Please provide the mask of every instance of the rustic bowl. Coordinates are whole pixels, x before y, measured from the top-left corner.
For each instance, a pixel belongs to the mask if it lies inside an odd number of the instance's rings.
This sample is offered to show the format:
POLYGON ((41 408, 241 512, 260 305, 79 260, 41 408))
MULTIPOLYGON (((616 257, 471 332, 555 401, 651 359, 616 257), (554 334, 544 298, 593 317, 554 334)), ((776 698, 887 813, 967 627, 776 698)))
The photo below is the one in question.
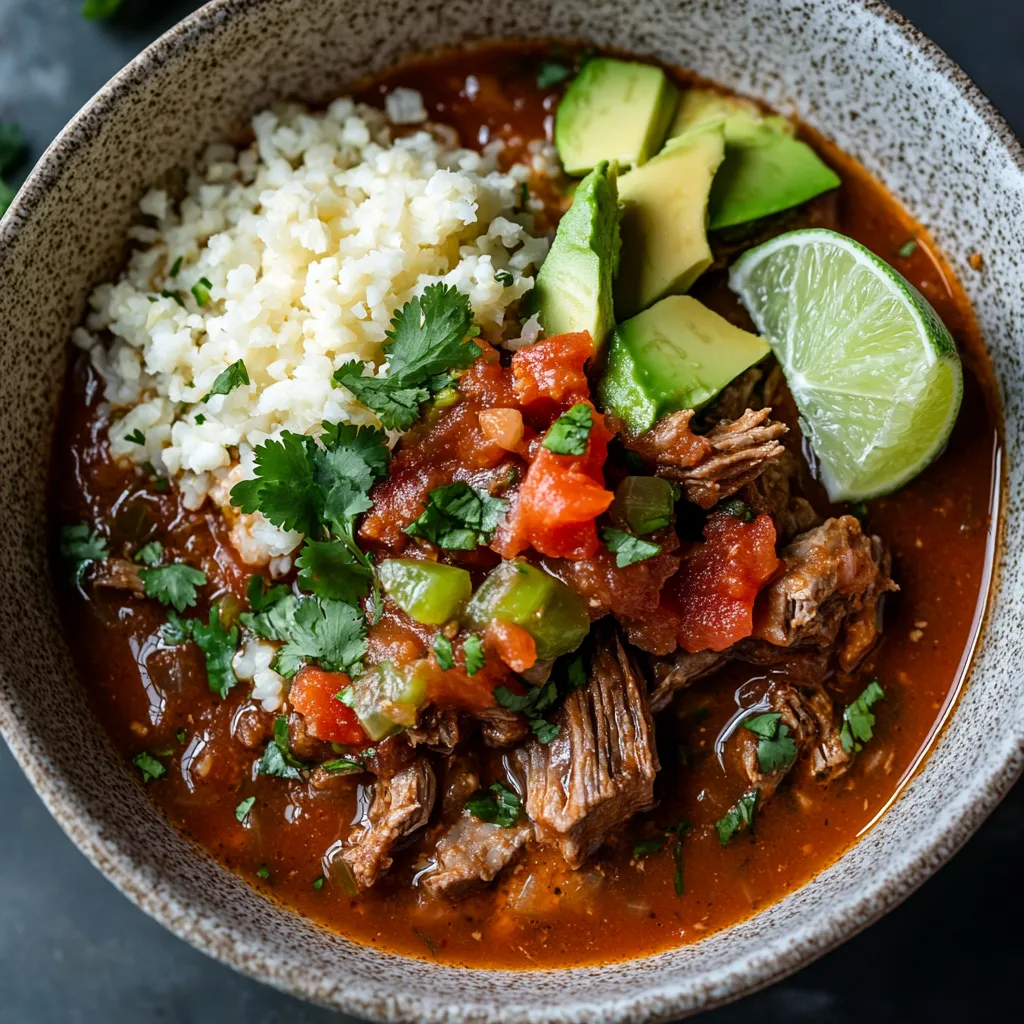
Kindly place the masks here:
POLYGON ((1008 128, 962 71, 902 19, 875 0, 632 0, 524 0, 486 5, 464 0, 215 0, 156 42, 90 101, 48 150, 0 226, 0 457, 0 565, 0 728, 28 776, 67 834, 128 897, 184 939, 241 971, 313 1001, 375 1019, 438 1021, 634 1021, 671 1019, 731 999, 793 971, 870 923, 923 882, 967 839, 1019 775, 1024 757, 1024 696, 1018 669, 1024 661, 1024 578, 1015 553, 1023 549, 1019 447, 1024 402, 1021 239, 1024 235, 1024 154, 1008 128), (471 971, 407 959, 354 945, 270 903, 189 844, 157 813, 93 719, 62 638, 46 566, 45 478, 69 331, 81 317, 89 287, 118 271, 125 234, 145 187, 194 157, 201 143, 229 134, 274 97, 331 98, 353 80, 418 50, 485 38, 544 36, 581 40, 679 64, 785 109, 793 109, 874 171, 932 231, 971 293, 1006 401, 1006 544, 973 676, 934 751, 885 816, 848 854, 805 887, 747 922, 680 950, 607 967, 518 973, 471 971), (985 253, 984 273, 968 268, 967 255, 985 253))

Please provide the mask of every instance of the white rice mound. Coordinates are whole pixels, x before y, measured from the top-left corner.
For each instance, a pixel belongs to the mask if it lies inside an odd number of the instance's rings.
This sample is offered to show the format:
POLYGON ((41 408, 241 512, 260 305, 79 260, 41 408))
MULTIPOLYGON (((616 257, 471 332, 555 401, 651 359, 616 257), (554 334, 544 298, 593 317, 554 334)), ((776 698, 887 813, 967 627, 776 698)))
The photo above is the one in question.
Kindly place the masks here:
MULTIPOLYGON (((497 344, 517 341, 519 300, 534 286, 533 272, 547 255, 548 239, 532 237, 534 199, 523 208, 523 184, 544 168, 543 154, 502 174, 497 167, 500 141, 480 153, 460 148, 450 128, 422 123, 426 114, 419 96, 405 89, 386 103, 395 123, 420 124, 397 137, 385 113, 341 98, 320 114, 296 104, 281 104, 253 118, 254 145, 240 150, 221 143, 208 147, 177 204, 162 190, 149 191, 139 205, 148 220, 130 231, 138 246, 118 282, 97 287, 90 299, 91 313, 74 337, 105 381, 111 455, 153 468, 178 484, 187 508, 199 508, 208 496, 228 512, 231 485, 252 475, 253 448, 282 431, 313 432, 323 422, 376 423, 374 415, 330 379, 335 369, 354 358, 363 361, 366 374, 382 373, 382 346, 393 312, 434 281, 452 284, 468 295, 484 337, 497 344), (219 374, 241 358, 251 383, 201 403, 219 374), (191 290, 203 278, 210 282, 209 301, 201 306, 191 290), (146 436, 144 445, 125 439, 137 430, 146 436)), ((279 530, 258 516, 232 515, 232 538, 245 561, 284 572, 300 535, 279 530)))

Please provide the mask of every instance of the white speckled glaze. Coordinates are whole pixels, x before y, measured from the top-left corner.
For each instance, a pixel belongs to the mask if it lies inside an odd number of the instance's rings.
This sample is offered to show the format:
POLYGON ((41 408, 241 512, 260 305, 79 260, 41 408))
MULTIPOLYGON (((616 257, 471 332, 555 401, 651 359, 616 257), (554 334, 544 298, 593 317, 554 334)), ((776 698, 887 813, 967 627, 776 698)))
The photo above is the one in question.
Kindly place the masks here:
POLYGON ((1024 756, 1024 688, 1019 680, 1024 637, 1020 463, 1024 279, 1024 153, 982 95, 942 53, 882 4, 868 0, 528 0, 484 5, 466 0, 215 0, 156 43, 98 94, 49 149, 0 227, 0 457, 0 565, 0 728, 44 801, 73 840, 134 902, 198 948, 249 974, 312 1000, 380 1020, 539 1022, 667 1020, 705 1008, 779 979, 870 923, 924 881, 966 840, 1018 776, 1024 756), (44 478, 68 332, 81 316, 88 288, 116 272, 133 207, 146 186, 193 158, 201 142, 230 134, 249 114, 275 97, 330 98, 355 79, 422 48, 459 44, 470 39, 542 36, 584 40, 681 65, 802 116, 875 172, 932 231, 971 293, 1006 402, 1006 553, 973 677, 935 751, 889 813, 853 850, 809 885, 747 922, 695 945, 645 960, 573 971, 497 974, 444 967, 355 946, 266 901, 176 834, 157 812, 95 724, 61 638, 45 567, 44 478), (984 273, 968 270, 967 255, 985 253, 984 273))

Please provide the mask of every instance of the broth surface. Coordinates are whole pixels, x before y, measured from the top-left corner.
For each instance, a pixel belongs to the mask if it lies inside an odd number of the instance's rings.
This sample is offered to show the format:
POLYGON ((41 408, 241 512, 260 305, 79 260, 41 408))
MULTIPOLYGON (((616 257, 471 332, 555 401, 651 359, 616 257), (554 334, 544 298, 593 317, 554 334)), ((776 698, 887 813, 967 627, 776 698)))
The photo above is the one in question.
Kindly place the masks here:
MULTIPOLYGON (((272 898, 359 942, 400 953, 477 967, 559 967, 628 959, 685 944, 742 920, 804 884, 843 854, 891 803, 933 741, 960 689, 980 627, 992 564, 999 442, 990 371, 965 294, 924 230, 855 162, 810 133, 807 137, 842 177, 837 226, 894 265, 931 301, 960 344, 965 363, 964 404, 947 450, 930 468, 895 495, 870 503, 865 524, 888 542, 900 591, 887 604, 883 639, 838 694, 849 702, 876 676, 886 687, 875 736, 847 776, 830 786, 795 777, 759 815, 755 832, 721 848, 713 824, 735 800, 738 782, 722 768, 715 746, 740 709, 754 706, 776 670, 734 664, 691 686, 658 719, 658 806, 620 831, 583 870, 571 872, 556 853, 534 848, 492 888, 453 904, 424 902, 410 884, 419 854, 416 845, 397 856, 390 874, 358 898, 333 883, 314 889, 368 796, 366 785, 322 792, 252 774, 253 755, 230 740, 231 724, 249 689, 238 685, 223 702, 209 692, 198 650, 160 651, 153 638, 165 615, 152 602, 131 605, 65 588, 64 610, 68 636, 99 718, 128 758, 142 750, 168 751, 168 773, 148 793, 173 823, 272 898), (674 842, 657 854, 634 859, 633 843, 683 818, 695 826, 682 843, 682 894, 676 896, 674 842), (239 827, 234 808, 251 795, 260 811, 249 828, 239 827), (898 254, 911 237, 919 242, 909 259, 898 254)), ((55 524, 104 518, 127 538, 156 525, 169 553, 212 557, 220 568, 219 591, 243 598, 251 569, 238 562, 217 514, 182 510, 173 490, 160 494, 139 473, 113 464, 106 453, 99 380, 80 358, 71 368, 54 450, 51 516, 55 524)), ((543 92, 536 87, 538 65, 550 49, 503 46, 450 55, 397 69, 358 97, 379 106, 384 90, 402 84, 422 91, 430 118, 455 126, 466 146, 504 138, 510 161, 524 157, 528 140, 550 136, 560 85, 543 92)), ((729 317, 742 316, 721 271, 702 278, 693 294, 729 317)), ((553 218, 565 196, 546 196, 553 218)))

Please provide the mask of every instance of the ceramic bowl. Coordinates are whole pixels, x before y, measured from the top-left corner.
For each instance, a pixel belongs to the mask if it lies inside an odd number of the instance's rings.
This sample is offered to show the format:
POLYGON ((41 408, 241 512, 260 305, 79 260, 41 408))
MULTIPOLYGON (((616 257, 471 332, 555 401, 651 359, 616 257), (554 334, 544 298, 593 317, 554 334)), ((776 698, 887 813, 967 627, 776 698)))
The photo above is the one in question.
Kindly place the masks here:
POLYGON ((93 98, 47 151, 0 227, 0 524, 0 728, 48 808, 79 847, 130 899, 194 946, 253 976, 311 1000, 374 1019, 438 1021, 637 1021, 675 1018, 741 995, 791 972, 870 923, 923 882, 968 838, 1018 776, 1024 754, 1024 694, 1018 669, 1024 661, 1024 571, 1015 556, 1023 547, 1021 436, 1024 272, 1019 242, 1024 235, 1024 155, 1008 128, 964 74, 908 24, 875 0, 567 0, 484 4, 470 0, 215 0, 160 39, 93 98), (1005 551, 972 677, 937 747, 886 815, 850 852, 808 885, 743 924, 675 952, 599 968, 515 973, 468 971, 394 956, 354 945, 266 901, 179 836, 153 808, 94 720, 62 639, 46 565, 45 478, 69 332, 81 317, 89 287, 116 274, 136 202, 147 187, 193 159, 202 142, 234 134, 250 114, 278 96, 328 100, 356 79, 417 51, 480 39, 546 36, 611 46, 687 68, 800 115, 873 171, 934 234, 968 289, 995 365, 1006 408, 1005 551), (969 269, 967 256, 984 253, 984 272, 969 269))

